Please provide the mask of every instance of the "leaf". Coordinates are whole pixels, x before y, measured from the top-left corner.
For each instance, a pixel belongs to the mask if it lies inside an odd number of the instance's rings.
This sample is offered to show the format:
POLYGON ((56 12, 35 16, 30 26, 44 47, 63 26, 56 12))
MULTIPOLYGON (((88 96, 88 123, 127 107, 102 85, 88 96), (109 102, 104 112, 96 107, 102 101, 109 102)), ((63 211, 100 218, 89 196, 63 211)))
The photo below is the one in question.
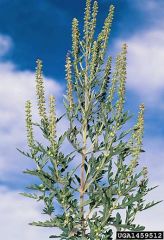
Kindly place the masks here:
POLYGON ((133 128, 128 129, 130 130, 124 131, 120 134, 120 135, 117 140, 119 140, 123 138, 130 133, 133 129, 133 128))
POLYGON ((97 212, 94 212, 92 216, 92 219, 95 219, 97 216, 97 212))
POLYGON ((81 167, 81 163, 79 164, 69 172, 69 177, 70 179, 79 167, 80 165, 81 167))
MULTIPOLYGON (((68 111, 69 106, 65 100, 63 98, 63 103, 67 111, 68 111)), ((65 94, 64 98, 66 96, 65 94)))
POLYGON ((58 142, 58 146, 60 146, 63 142, 65 138, 67 135, 67 131, 65 131, 65 133, 59 137, 58 142))
POLYGON ((88 168, 88 166, 85 162, 84 165, 85 172, 87 172, 88 168))
POLYGON ((43 214, 47 214, 50 215, 54 212, 55 208, 51 205, 50 204, 49 202, 49 206, 45 207, 43 210, 43 214))
POLYGON ((51 236, 48 237, 51 238, 58 238, 62 236, 59 236, 51 235, 51 236))
POLYGON ((116 223, 117 224, 121 224, 122 222, 121 216, 120 213, 117 212, 116 217, 116 221, 115 219, 116 223))
POLYGON ((129 111, 126 111, 123 115, 120 121, 121 125, 122 125, 129 120, 135 115, 133 114, 132 114, 128 116, 129 111))
POLYGON ((79 228, 73 228, 69 234, 68 237, 70 237, 70 238, 75 236, 76 235, 77 235, 78 230, 79 232, 79 228))
MULTIPOLYGON (((73 151, 67 155, 66 154, 65 158, 68 158, 75 152, 77 151, 75 150, 73 151)), ((72 156, 72 157, 76 157, 74 156, 76 155, 72 156)))
POLYGON ((23 172, 23 173, 32 175, 37 176, 39 175, 39 171, 36 169, 33 170, 27 169, 24 171, 23 172))
POLYGON ((146 205, 141 211, 145 210, 152 207, 153 206, 163 201, 162 199, 161 201, 155 202, 154 201, 150 202, 147 204, 146 205))
POLYGON ((92 201, 93 200, 89 199, 85 201, 81 204, 79 205, 82 207, 87 205, 91 203, 92 201))
POLYGON ((22 172, 28 174, 32 175, 37 176, 41 179, 43 177, 46 179, 51 180, 49 181, 54 182, 54 180, 52 176, 48 173, 42 170, 37 170, 39 169, 30 170, 28 169, 22 172))
POLYGON ((38 196, 36 194, 24 193, 18 193, 26 197, 33 198, 34 199, 38 199, 38 196))
POLYGON ((48 220, 44 222, 38 221, 40 222, 33 222, 28 224, 31 225, 36 226, 47 227, 58 227, 58 224, 55 223, 55 221, 51 220, 48 221, 48 220))
POLYGON ((24 153, 26 152, 19 150, 21 149, 16 148, 19 152, 27 157, 31 158, 31 155, 28 153, 24 153))
POLYGON ((135 174, 134 179, 138 179, 142 174, 142 170, 139 174, 135 174))
POLYGON ((32 123, 33 125, 41 127, 40 126, 40 124, 33 122, 32 123))
POLYGON ((155 186, 150 188, 149 187, 147 191, 149 192, 150 191, 160 186, 158 185, 155 186))
POLYGON ((44 153, 46 153, 46 151, 42 144, 37 141, 35 142, 38 144, 39 150, 43 152, 44 153))
POLYGON ((147 152, 143 149, 141 149, 140 152, 147 152))
POLYGON ((81 180, 80 179, 75 173, 74 175, 77 180, 79 184, 81 180))
POLYGON ((38 185, 36 184, 32 184, 34 185, 30 185, 25 188, 33 190, 44 191, 46 189, 44 185, 42 184, 38 185))
POLYGON ((143 226, 137 225, 137 228, 136 226, 135 231, 141 231, 145 230, 145 227, 143 226))
POLYGON ((64 116, 67 114, 65 112, 64 114, 60 116, 60 117, 56 119, 56 123, 60 121, 63 117, 64 116))

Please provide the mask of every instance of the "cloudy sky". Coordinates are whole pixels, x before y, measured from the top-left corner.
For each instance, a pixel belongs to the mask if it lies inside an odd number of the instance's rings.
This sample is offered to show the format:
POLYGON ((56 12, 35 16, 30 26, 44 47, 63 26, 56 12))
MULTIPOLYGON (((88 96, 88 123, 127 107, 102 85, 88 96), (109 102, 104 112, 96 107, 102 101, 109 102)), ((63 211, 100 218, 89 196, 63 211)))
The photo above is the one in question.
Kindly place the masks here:
MULTIPOLYGON (((43 206, 34 202, 19 195, 18 193, 24 191, 26 185, 32 183, 33 179, 22 174, 22 171, 32 165, 32 161, 23 157, 16 151, 16 147, 26 149, 24 110, 25 101, 29 99, 33 100, 33 117, 37 120, 35 96, 35 62, 37 58, 42 58, 44 65, 44 71, 46 90, 46 96, 53 93, 57 99, 57 114, 61 115, 64 110, 62 103, 62 96, 65 92, 64 66, 66 53, 71 47, 71 23, 73 16, 81 20, 80 25, 82 28, 83 20, 83 10, 85 6, 85 0, 80 1, 74 0, 41 0, 37 1, 31 0, 0 0, 0 114, 0 226, 1 238, 5 240, 25 240, 48 239, 49 234, 54 233, 51 229, 44 229, 32 227, 27 225, 30 221, 43 219, 40 213, 43 206)), ((99 10, 97 32, 101 29, 108 7, 112 2, 115 6, 115 16, 110 40, 108 50, 108 54, 115 55, 121 48, 121 44, 125 41, 128 45, 128 68, 127 91, 127 101, 126 106, 131 112, 135 114, 134 120, 136 119, 138 110, 138 105, 143 102, 145 103, 145 125, 144 146, 145 152, 142 156, 140 161, 142 166, 147 165, 149 172, 150 186, 160 185, 150 193, 147 199, 156 201, 164 199, 164 105, 164 17, 163 13, 164 9, 164 0, 99 0, 99 10)), ((146 230, 164 230, 164 202, 138 215, 135 221, 146 226, 146 230)), ((65 119, 58 127, 59 131, 66 129, 67 123, 65 119)))

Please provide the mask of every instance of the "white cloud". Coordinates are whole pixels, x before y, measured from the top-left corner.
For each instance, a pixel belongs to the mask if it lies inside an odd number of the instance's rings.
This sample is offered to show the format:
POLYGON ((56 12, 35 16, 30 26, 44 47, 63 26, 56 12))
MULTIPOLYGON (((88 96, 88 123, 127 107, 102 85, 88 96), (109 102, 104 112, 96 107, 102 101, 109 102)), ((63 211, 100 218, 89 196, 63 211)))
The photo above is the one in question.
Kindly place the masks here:
POLYGON ((10 50, 12 45, 12 41, 10 37, 8 36, 7 36, 0 34, 0 57, 4 55, 10 50))
POLYGON ((157 104, 161 100, 164 89, 164 70, 163 66, 164 58, 164 32, 160 29, 154 29, 144 32, 139 32, 135 35, 128 39, 121 40, 117 41, 116 45, 116 49, 119 49, 123 41, 128 44, 128 53, 127 57, 128 61, 127 75, 127 85, 129 89, 133 91, 145 102, 152 106, 157 104))
POLYGON ((142 11, 147 12, 150 14, 150 13, 154 13, 154 11, 158 10, 158 11, 162 9, 160 8, 164 6, 164 4, 162 0, 155 1, 157 0, 148 0, 150 1, 142 0, 143 1, 138 0, 134 1, 128 0, 129 4, 138 9, 142 11), (146 8, 145 6, 146 3, 146 8))
POLYGON ((37 202, 38 203, 34 202, 34 200, 26 198, 22 196, 16 191, 12 191, 4 187, 0 187, 0 197, 1 201, 0 208, 0 213, 1 239, 10 240, 10 239, 17 240, 23 240, 21 239, 28 240, 34 240, 38 239, 43 240, 47 239, 51 235, 59 234, 59 230, 55 228, 46 228, 31 226, 27 224, 34 221, 41 221, 48 220, 48 217, 45 216, 40 214, 41 210, 41 204, 37 202))

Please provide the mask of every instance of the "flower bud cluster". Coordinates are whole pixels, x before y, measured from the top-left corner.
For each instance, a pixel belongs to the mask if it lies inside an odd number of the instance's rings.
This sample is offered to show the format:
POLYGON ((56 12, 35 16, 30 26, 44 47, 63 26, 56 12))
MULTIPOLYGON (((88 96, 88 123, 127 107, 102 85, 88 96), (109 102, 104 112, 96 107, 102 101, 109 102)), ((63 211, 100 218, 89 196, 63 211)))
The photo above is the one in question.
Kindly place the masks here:
POLYGON ((70 110, 72 110, 74 105, 73 101, 72 90, 73 92, 72 79, 71 73, 72 75, 71 66, 71 60, 69 56, 67 54, 66 61, 65 69, 66 73, 67 87, 67 95, 69 103, 70 110))
POLYGON ((49 127, 50 139, 51 145, 53 148, 55 141, 54 139, 56 138, 56 119, 55 104, 55 100, 54 96, 50 96, 49 99, 49 109, 50 113, 49 118, 49 127))
POLYGON ((115 91, 116 89, 116 85, 118 81, 119 65, 120 61, 120 57, 119 54, 116 58, 115 70, 113 75, 112 78, 112 84, 109 90, 109 94, 107 98, 107 100, 111 105, 112 103, 112 99, 113 101, 115 91))
POLYGON ((99 62, 99 54, 100 46, 99 46, 97 41, 94 41, 92 51, 92 60, 90 66, 90 77, 91 81, 92 81, 95 75, 96 70, 99 62))
POLYGON ((145 180, 147 177, 148 171, 147 167, 143 167, 142 172, 145 180))
POLYGON ((144 106, 142 103, 140 106, 139 116, 138 114, 138 120, 136 126, 136 131, 134 131, 134 134, 133 132, 132 137, 136 143, 136 147, 135 145, 133 153, 134 158, 138 159, 141 149, 143 136, 144 126, 144 106))
POLYGON ((46 121, 47 120, 46 111, 45 103, 44 88, 43 84, 42 69, 42 61, 38 59, 36 62, 37 63, 36 72, 36 93, 38 101, 38 107, 39 113, 42 119, 46 121))
POLYGON ((132 137, 130 140, 130 144, 133 144, 132 151, 132 156, 133 158, 130 164, 130 173, 132 173, 134 169, 138 164, 138 161, 139 155, 141 151, 142 141, 143 137, 144 123, 144 106, 142 103, 140 106, 140 109, 136 126, 135 127, 136 130, 133 132, 132 137))
POLYGON ((26 122, 27 138, 28 145, 31 149, 34 145, 34 141, 33 132, 32 121, 31 106, 31 102, 29 101, 27 101, 25 106, 26 118, 26 122))
POLYGON ((72 22, 72 46, 73 54, 75 61, 77 61, 79 52, 79 38, 80 36, 78 28, 78 21, 75 17, 72 22))
POLYGON ((96 18, 98 11, 98 2, 96 1, 94 1, 92 12, 92 19, 90 25, 90 35, 89 33, 90 37, 90 41, 92 41, 96 25, 96 18))
POLYGON ((101 90, 102 93, 106 93, 107 88, 109 83, 109 76, 111 73, 111 67, 112 59, 110 56, 107 61, 106 67, 105 68, 103 81, 102 85, 101 90))
POLYGON ((119 58, 118 70, 119 86, 118 90, 119 100, 118 100, 116 108, 117 108, 117 118, 119 118, 122 113, 123 109, 123 107, 125 100, 125 91, 126 75, 127 75, 126 68, 126 63, 127 65, 126 61, 127 49, 127 45, 125 44, 123 44, 122 49, 122 51, 119 58))
POLYGON ((91 7, 91 0, 86 0, 85 17, 84 15, 84 37, 87 42, 89 36, 89 32, 90 22, 89 24, 90 19, 91 7))
POLYGON ((109 13, 106 19, 105 20, 103 28, 98 37, 98 41, 102 42, 101 59, 103 59, 107 46, 108 41, 110 32, 111 32, 111 27, 113 19, 114 11, 114 7, 115 6, 111 5, 109 11, 109 13))

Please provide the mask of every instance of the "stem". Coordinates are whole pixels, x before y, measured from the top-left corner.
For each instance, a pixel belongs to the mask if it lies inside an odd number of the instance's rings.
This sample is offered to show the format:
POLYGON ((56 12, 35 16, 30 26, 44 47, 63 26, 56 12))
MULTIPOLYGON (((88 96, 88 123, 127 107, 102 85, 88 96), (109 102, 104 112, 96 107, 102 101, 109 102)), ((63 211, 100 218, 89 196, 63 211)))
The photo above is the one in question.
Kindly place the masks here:
MULTIPOLYGON (((80 210, 82 217, 82 236, 85 237, 85 227, 84 210, 84 205, 83 207, 84 198, 85 190, 84 192, 85 186, 85 171, 84 167, 86 155, 86 149, 87 133, 87 120, 85 117, 83 124, 83 134, 82 132, 83 140, 83 146, 82 157, 81 172, 80 185, 81 183, 80 192, 80 206, 81 204, 80 210)), ((87 94, 85 91, 85 112, 86 114, 87 107, 86 94, 87 94)), ((86 76, 85 80, 87 78, 86 76)))
POLYGON ((86 216, 85 220, 86 222, 89 218, 92 212, 97 206, 99 203, 98 201, 96 204, 95 202, 95 204, 90 210, 86 216))
POLYGON ((118 209, 118 207, 114 207, 114 205, 116 205, 117 204, 119 199, 120 199, 121 196, 120 196, 113 202, 113 208, 112 206, 107 215, 107 216, 102 223, 101 226, 104 227, 108 220, 108 219, 112 213, 112 211, 118 209))
POLYGON ((87 151, 87 145, 86 147, 87 141, 87 126, 88 122, 87 115, 89 103, 89 99, 88 76, 88 56, 89 52, 88 45, 88 38, 86 41, 86 55, 85 62, 86 60, 85 77, 84 87, 85 91, 85 109, 83 117, 84 119, 82 126, 82 133, 83 143, 82 160, 81 168, 80 189, 80 207, 82 226, 82 236, 85 237, 85 225, 84 210, 83 201, 84 203, 85 187, 85 171, 84 167, 87 151))
POLYGON ((84 174, 84 170, 85 156, 85 147, 82 154, 82 161, 81 168, 81 172, 80 185, 81 183, 80 190, 80 206, 81 204, 80 209, 81 215, 82 231, 82 236, 85 237, 85 225, 84 212, 84 208, 83 204, 84 200, 84 182, 85 182, 84 178, 85 178, 84 174))

